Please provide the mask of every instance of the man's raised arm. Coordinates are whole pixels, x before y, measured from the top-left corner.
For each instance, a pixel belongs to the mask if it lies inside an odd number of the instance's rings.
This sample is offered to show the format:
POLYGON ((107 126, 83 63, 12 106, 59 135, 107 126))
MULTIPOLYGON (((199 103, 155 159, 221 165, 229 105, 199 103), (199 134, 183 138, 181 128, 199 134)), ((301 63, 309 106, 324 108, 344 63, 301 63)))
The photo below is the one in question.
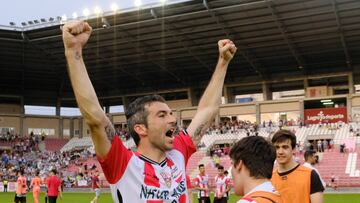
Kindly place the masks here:
POLYGON ((221 101, 223 86, 225 77, 229 63, 233 57, 237 49, 231 40, 226 39, 218 41, 219 53, 219 57, 218 62, 216 68, 208 85, 204 92, 204 93, 200 100, 197 111, 188 128, 187 131, 192 137, 195 146, 197 146, 201 139, 203 129, 209 126, 210 123, 218 112, 221 101))
POLYGON ((63 26, 63 39, 65 50, 65 54, 68 65, 68 72, 76 99, 79 108, 85 121, 90 128, 92 138, 95 148, 96 153, 99 158, 104 158, 110 149, 112 139, 115 135, 115 131, 113 126, 102 109, 100 105, 94 89, 88 75, 82 55, 82 51, 91 34, 92 29, 87 22, 79 21, 74 21, 68 23, 63 26))

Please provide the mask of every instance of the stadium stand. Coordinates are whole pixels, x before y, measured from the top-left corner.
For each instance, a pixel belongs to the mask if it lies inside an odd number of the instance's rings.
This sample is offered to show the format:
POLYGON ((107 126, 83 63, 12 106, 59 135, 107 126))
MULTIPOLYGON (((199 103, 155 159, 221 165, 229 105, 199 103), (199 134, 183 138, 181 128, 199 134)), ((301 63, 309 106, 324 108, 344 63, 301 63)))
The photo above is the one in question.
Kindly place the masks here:
MULTIPOLYGON (((109 20, 111 29, 104 29, 97 18, 88 19, 98 37, 90 41, 84 54, 88 61, 88 69, 107 112, 115 124, 125 125, 125 115, 110 115, 109 110, 112 105, 127 105, 135 96, 156 92, 167 98, 176 98, 170 101, 180 123, 191 120, 201 88, 208 79, 210 66, 217 53, 209 50, 221 35, 233 36, 243 47, 233 66, 229 67, 230 76, 224 89, 224 102, 217 119, 245 114, 252 116, 256 121, 238 121, 233 126, 219 122, 220 128, 209 130, 202 139, 198 151, 190 159, 186 169, 191 178, 195 177, 199 163, 205 164, 211 186, 216 172, 215 164, 222 164, 228 171, 232 164, 228 156, 213 157, 209 156, 213 147, 232 143, 246 136, 260 136, 268 138, 281 127, 294 131, 298 139, 299 152, 294 158, 302 162, 302 152, 308 147, 317 148, 316 143, 324 137, 331 139, 335 147, 319 153, 320 161, 317 167, 327 183, 334 176, 340 187, 360 187, 360 126, 355 118, 360 112, 360 97, 354 85, 360 84, 359 19, 360 1, 337 0, 332 4, 328 0, 306 1, 246 1, 250 3, 242 5, 238 1, 210 0, 208 5, 203 5, 204 1, 191 1, 167 7, 152 7, 104 17, 109 20), (352 119, 344 122, 305 124, 306 103, 311 100, 340 99, 346 100, 339 102, 352 119), (295 111, 303 121, 288 125, 281 120, 263 122, 262 114, 277 114, 295 111), (275 100, 272 93, 299 89, 303 92, 293 99, 286 97, 275 100), (262 92, 262 100, 258 101, 250 96, 244 99, 235 96, 262 92), (114 38, 116 29, 126 30, 114 38), (155 13, 165 10, 165 18, 155 13), (98 51, 105 46, 109 46, 102 53, 98 51), (162 26, 155 22, 163 20, 162 26)), ((0 71, 2 78, 0 85, 3 91, 0 98, 0 127, 15 126, 17 132, 24 135, 21 139, 16 138, 9 140, 0 135, 1 165, 0 177, 15 179, 14 171, 24 166, 28 175, 38 168, 44 176, 52 167, 60 168, 67 187, 86 187, 93 169, 102 170, 95 158, 91 139, 86 134, 86 125, 80 117, 61 117, 59 107, 64 106, 77 106, 66 73, 66 64, 59 35, 60 20, 50 26, 10 27, 0 31, 1 52, 0 71), (40 117, 23 114, 23 106, 29 104, 56 106, 56 116, 40 117), (38 125, 45 128, 57 129, 54 138, 48 137, 42 142, 34 142, 26 136, 27 129, 38 125), (67 137, 72 139, 64 139, 64 130, 68 131, 67 137), (44 120, 56 121, 43 124, 44 120)), ((132 139, 122 139, 128 149, 135 149, 135 144, 132 139)), ((333 105, 320 108, 339 109, 333 105)), ((107 184, 102 176, 103 185, 107 184)))
POLYGON ((86 137, 80 138, 74 137, 76 138, 73 138, 63 146, 60 150, 62 152, 68 151, 74 149, 81 148, 79 149, 87 148, 94 145, 92 143, 91 137, 86 137))
POLYGON ((69 140, 68 139, 52 138, 48 138, 44 140, 45 144, 45 149, 48 151, 53 151, 53 152, 57 151, 61 151, 62 148, 67 144, 69 140))

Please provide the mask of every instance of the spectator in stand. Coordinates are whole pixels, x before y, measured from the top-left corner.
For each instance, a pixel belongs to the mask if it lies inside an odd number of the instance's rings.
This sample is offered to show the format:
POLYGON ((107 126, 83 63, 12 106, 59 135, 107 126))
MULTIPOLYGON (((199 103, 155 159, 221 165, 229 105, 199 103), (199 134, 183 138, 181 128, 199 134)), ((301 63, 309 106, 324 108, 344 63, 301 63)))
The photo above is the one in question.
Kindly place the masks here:
POLYGON ((223 149, 223 151, 224 155, 228 155, 230 150, 228 143, 227 145, 226 143, 223 149))
POLYGON ((317 142, 317 152, 323 152, 322 149, 322 142, 323 141, 319 140, 317 142))
POLYGON ((50 172, 50 175, 47 180, 47 184, 48 190, 47 194, 49 203, 56 203, 58 195, 62 200, 61 184, 61 180, 55 175, 57 175, 57 171, 56 169, 52 169, 50 172))
POLYGON ((340 145, 340 153, 345 153, 345 147, 346 147, 345 143, 344 143, 340 145))
POLYGON ((334 173, 331 173, 331 179, 330 186, 335 190, 337 190, 336 175, 335 177, 334 173))

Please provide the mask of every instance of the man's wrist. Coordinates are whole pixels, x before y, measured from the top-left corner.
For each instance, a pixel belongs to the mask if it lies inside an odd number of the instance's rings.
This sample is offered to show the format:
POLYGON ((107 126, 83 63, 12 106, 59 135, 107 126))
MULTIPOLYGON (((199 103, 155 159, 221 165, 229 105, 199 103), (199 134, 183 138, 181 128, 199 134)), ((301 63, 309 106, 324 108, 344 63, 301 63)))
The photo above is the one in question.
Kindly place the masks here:
POLYGON ((72 57, 73 57, 77 58, 82 57, 82 49, 78 48, 76 49, 65 49, 65 55, 67 58, 72 57))
POLYGON ((228 65, 230 62, 230 60, 226 60, 224 57, 220 56, 219 55, 218 64, 223 65, 228 65))

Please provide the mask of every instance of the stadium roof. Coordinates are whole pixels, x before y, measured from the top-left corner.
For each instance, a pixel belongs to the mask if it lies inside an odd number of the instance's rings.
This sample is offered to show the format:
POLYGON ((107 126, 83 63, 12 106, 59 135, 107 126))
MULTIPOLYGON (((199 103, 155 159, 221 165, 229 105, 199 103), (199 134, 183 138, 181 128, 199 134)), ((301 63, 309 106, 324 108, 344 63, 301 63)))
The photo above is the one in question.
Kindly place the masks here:
MULTIPOLYGON (((303 82, 302 78, 323 74, 354 72, 354 81, 359 84, 360 54, 360 0, 266 0, 262 1, 248 0, 206 0, 202 1, 191 1, 159 7, 147 8, 88 20, 95 30, 84 51, 84 58, 92 81, 98 94, 104 104, 109 105, 121 104, 121 96, 190 87, 197 89, 204 87, 209 80, 217 60, 217 40, 224 38, 230 38, 237 44, 238 51, 229 68, 226 80, 226 84, 251 83, 267 80, 277 81, 272 90, 281 90, 302 88, 303 82), (286 83, 281 83, 286 78, 299 78, 286 83)), ((14 100, 19 96, 24 96, 24 103, 30 105, 56 105, 58 98, 62 98, 62 106, 75 106, 72 89, 67 75, 60 26, 55 25, 31 30, 0 30, 0 101, 4 102, 14 100)), ((327 79, 317 78, 311 85, 317 85, 323 82, 329 85, 347 84, 347 76, 327 79)), ((238 93, 247 93, 251 91, 258 91, 260 86, 256 84, 233 89, 238 93)))

